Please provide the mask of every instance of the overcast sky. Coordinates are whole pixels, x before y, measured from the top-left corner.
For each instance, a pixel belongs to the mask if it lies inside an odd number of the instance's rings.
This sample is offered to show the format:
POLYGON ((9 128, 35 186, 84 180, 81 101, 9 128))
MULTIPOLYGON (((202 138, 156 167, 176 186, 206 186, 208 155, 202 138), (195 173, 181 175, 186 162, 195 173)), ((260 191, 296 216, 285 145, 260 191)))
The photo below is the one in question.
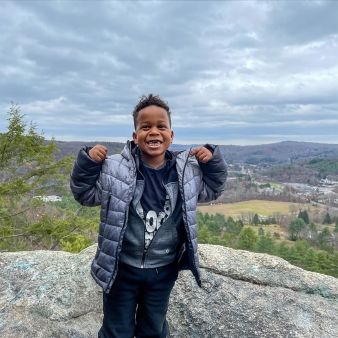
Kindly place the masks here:
POLYGON ((171 109, 175 143, 261 144, 288 140, 338 143, 338 1, 108 1, 2 1, 0 3, 0 132, 5 131, 7 114, 12 101, 19 104, 28 121, 36 122, 39 130, 44 130, 47 139, 53 135, 57 140, 104 141, 124 141, 130 138, 133 128, 131 113, 141 94, 156 93, 168 101, 171 109))

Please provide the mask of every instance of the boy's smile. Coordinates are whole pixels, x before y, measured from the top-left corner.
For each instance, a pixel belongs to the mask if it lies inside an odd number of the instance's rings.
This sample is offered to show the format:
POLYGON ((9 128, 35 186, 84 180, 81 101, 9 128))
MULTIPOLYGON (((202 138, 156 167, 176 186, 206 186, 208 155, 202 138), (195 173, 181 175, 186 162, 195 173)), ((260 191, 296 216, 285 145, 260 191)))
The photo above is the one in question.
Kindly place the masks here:
POLYGON ((174 134, 170 127, 170 123, 168 115, 165 109, 154 105, 143 108, 143 109, 139 111, 136 123, 136 131, 132 134, 135 144, 137 144, 141 151, 141 158, 150 165, 156 168, 164 163, 165 155, 166 150, 167 150, 172 142, 174 134))

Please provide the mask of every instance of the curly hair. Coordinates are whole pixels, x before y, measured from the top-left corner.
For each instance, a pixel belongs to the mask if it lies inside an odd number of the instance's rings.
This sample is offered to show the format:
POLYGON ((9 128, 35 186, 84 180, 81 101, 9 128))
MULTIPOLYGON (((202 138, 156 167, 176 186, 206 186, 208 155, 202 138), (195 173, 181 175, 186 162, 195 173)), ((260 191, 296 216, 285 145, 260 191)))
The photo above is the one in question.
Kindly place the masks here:
POLYGON ((169 121, 170 126, 171 128, 171 112, 168 103, 165 101, 158 95, 149 94, 148 96, 144 95, 140 96, 140 100, 134 108, 132 115, 133 115, 134 125, 136 131, 136 123, 139 113, 139 111, 146 107, 154 105, 164 109, 167 113, 169 121))

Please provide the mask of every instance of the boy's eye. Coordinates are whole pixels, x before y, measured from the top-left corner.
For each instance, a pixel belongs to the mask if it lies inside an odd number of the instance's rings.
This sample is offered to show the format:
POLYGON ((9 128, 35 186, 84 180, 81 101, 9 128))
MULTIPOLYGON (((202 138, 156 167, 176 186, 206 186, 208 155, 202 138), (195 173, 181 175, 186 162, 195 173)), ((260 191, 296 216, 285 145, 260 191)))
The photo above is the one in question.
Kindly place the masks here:
POLYGON ((142 129, 149 129, 149 127, 147 126, 142 126, 142 129))
POLYGON ((167 126, 161 125, 157 127, 160 129, 165 129, 166 127, 167 126))

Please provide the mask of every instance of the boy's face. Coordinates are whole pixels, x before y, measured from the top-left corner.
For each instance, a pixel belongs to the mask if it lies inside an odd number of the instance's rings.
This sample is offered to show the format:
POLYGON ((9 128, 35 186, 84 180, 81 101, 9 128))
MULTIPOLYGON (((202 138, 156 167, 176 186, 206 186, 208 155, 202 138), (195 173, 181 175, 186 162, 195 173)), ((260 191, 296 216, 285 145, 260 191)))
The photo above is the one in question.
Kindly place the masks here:
POLYGON ((152 105, 140 110, 136 122, 136 129, 132 136, 135 144, 137 144, 141 151, 141 156, 143 160, 152 166, 157 167, 161 165, 164 161, 166 151, 169 147, 173 140, 174 133, 170 128, 170 122, 166 110, 160 107, 152 105))

